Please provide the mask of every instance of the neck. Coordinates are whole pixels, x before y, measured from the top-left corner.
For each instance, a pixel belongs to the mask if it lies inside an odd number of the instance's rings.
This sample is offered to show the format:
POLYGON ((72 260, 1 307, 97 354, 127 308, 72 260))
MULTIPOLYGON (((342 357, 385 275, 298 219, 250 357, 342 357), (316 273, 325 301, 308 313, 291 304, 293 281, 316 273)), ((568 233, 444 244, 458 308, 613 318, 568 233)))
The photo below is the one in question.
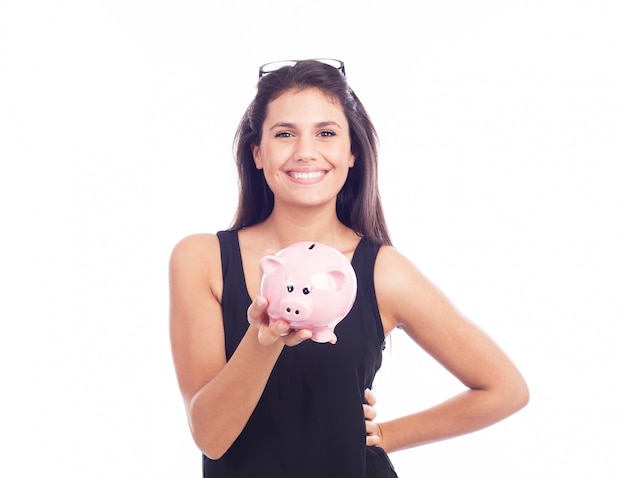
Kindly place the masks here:
POLYGON ((332 214, 327 210, 312 208, 305 210, 301 208, 293 209, 275 208, 273 212, 261 226, 265 229, 268 237, 275 241, 275 247, 281 248, 296 242, 309 241, 321 242, 331 245, 339 246, 347 237, 355 237, 354 232, 340 222, 333 207, 332 214))

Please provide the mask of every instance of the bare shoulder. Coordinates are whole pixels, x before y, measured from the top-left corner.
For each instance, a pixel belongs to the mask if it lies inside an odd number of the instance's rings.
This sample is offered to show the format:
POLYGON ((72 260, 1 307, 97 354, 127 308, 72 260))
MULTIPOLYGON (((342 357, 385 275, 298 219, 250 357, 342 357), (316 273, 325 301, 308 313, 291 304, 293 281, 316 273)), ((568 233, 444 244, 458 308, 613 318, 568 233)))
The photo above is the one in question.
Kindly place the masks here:
POLYGON ((402 304, 406 302, 407 297, 414 295, 415 291, 423 277, 413 263, 392 246, 384 245, 380 248, 375 265, 374 276, 377 300, 386 334, 395 328, 402 326, 403 312, 402 304))
POLYGON ((173 248, 170 258, 170 276, 171 282, 182 281, 189 281, 201 285, 208 285, 216 298, 221 296, 221 264, 219 240, 215 234, 201 233, 187 236, 179 241, 173 248))
POLYGON ((410 323, 414 326, 421 321, 428 320, 432 315, 433 310, 448 302, 442 293, 435 286, 418 268, 412 261, 392 246, 382 246, 378 255, 375 268, 375 278, 377 298, 383 319, 394 327, 404 328, 410 323))
POLYGON ((377 259, 376 266, 385 269, 389 267, 392 268, 399 267, 406 268, 404 267, 415 268, 412 262, 394 247, 389 245, 381 245, 377 259))
POLYGON ((219 242, 217 237, 215 234, 205 233, 199 233, 187 236, 180 240, 174 247, 172 253, 172 258, 177 260, 186 258, 190 255, 206 254, 216 250, 219 252, 219 242))
POLYGON ((377 288, 382 293, 392 295, 403 295, 423 283, 426 279, 418 269, 414 263, 392 246, 383 245, 380 249, 376 262, 375 269, 375 277, 377 288))

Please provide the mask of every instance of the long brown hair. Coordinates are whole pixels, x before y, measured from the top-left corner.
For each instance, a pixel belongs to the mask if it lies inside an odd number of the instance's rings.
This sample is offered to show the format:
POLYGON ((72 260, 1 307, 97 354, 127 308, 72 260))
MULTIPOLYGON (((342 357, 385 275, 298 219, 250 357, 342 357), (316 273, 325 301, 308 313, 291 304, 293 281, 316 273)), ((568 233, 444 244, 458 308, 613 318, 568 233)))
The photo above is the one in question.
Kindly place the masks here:
POLYGON ((315 60, 302 60, 291 66, 286 66, 264 76, 259 80, 255 97, 243 115, 236 133, 234 144, 239 178, 239 203, 231 229, 236 229, 257 224, 265 220, 273 210, 274 197, 264 178, 263 171, 257 169, 252 156, 251 144, 260 145, 262 126, 266 116, 268 104, 287 90, 314 88, 321 90, 340 103, 349 123, 351 147, 356 162, 350 170, 346 182, 337 197, 336 211, 339 220, 358 234, 378 244, 391 244, 382 208, 378 186, 378 137, 372 122, 363 105, 349 86, 344 75, 336 68, 315 60))

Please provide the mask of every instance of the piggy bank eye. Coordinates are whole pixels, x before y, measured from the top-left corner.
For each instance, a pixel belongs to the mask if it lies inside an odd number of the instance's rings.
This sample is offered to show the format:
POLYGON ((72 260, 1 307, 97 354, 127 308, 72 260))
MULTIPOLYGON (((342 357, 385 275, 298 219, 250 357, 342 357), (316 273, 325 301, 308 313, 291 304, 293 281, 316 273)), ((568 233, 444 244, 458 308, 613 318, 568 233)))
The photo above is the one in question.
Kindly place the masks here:
POLYGON ((286 288, 288 292, 289 293, 293 292, 294 288, 294 283, 292 281, 288 281, 286 285, 286 288))
POLYGON ((308 295, 311 292, 312 288, 310 285, 305 285, 302 291, 304 295, 308 295))

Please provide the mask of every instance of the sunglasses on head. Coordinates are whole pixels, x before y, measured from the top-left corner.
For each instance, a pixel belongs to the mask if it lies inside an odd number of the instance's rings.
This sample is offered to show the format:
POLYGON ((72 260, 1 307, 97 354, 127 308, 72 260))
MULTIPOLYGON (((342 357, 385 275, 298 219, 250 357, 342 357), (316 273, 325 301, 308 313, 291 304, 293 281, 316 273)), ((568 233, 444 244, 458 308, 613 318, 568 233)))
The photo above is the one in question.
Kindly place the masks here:
MULTIPOLYGON (((304 60, 284 60, 280 61, 276 61, 267 63, 259 67, 259 80, 266 75, 286 66, 293 66, 304 60)), ((345 69, 344 62, 340 60, 335 59, 323 58, 316 58, 312 60, 334 67, 338 70, 345 76, 345 69)))

